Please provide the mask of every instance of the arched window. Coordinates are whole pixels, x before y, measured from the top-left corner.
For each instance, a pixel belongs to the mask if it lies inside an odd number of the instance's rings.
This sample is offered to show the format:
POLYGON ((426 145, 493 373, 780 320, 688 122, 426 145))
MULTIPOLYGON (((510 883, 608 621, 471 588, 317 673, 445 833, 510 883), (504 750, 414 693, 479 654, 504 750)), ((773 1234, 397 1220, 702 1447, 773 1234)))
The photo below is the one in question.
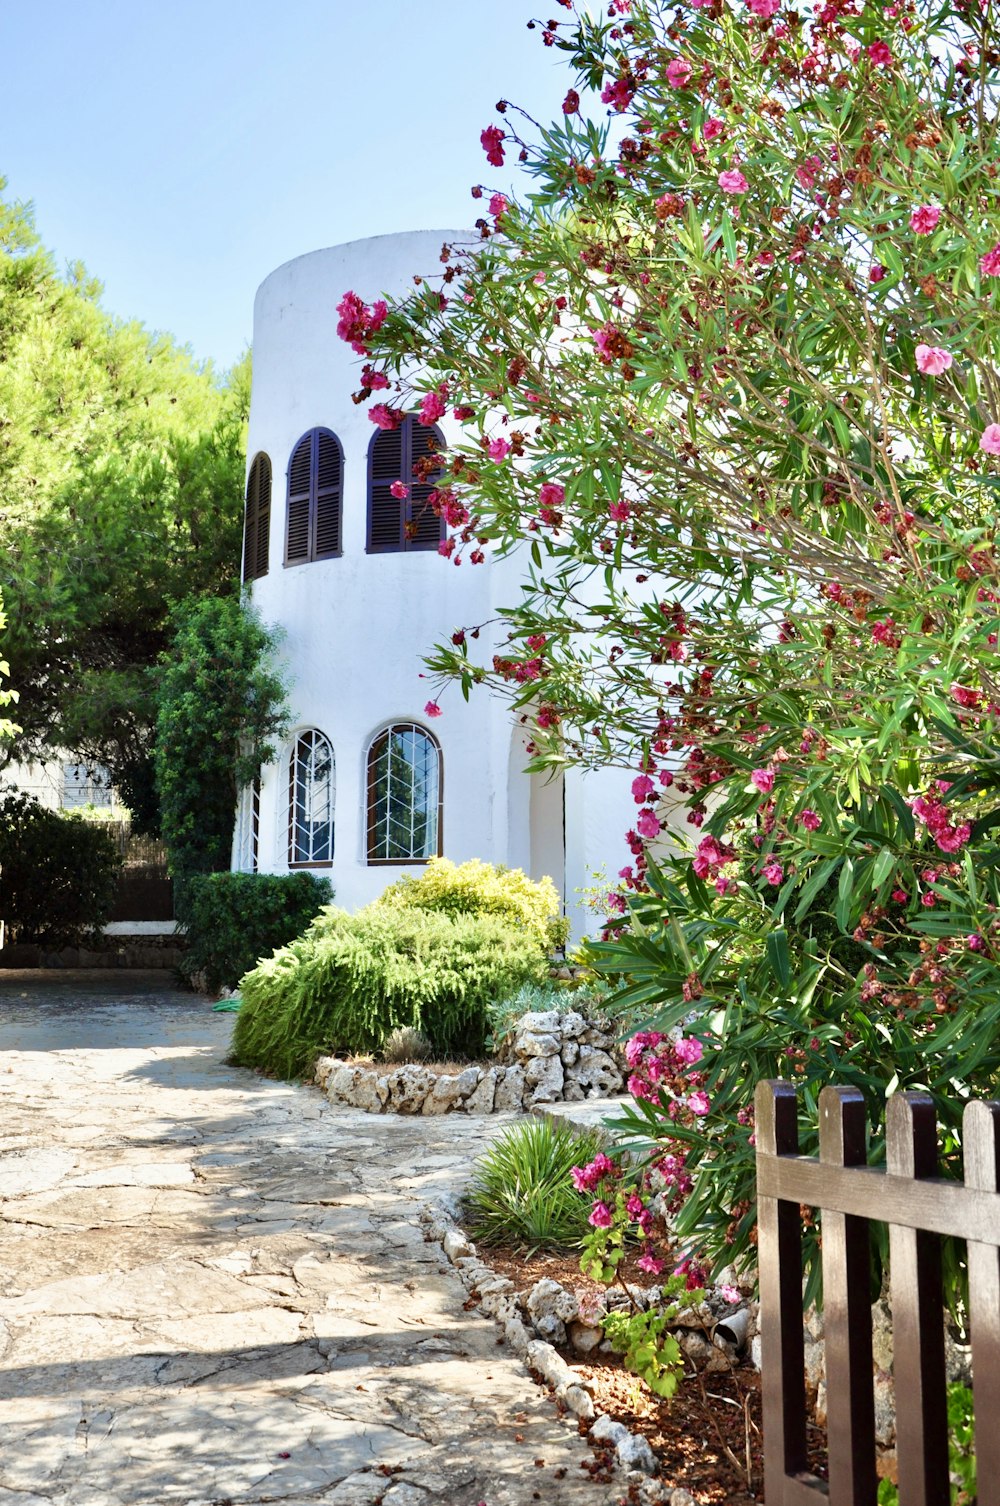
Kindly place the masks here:
POLYGON ((409 415, 398 430, 378 431, 370 444, 368 465, 368 513, 367 552, 397 552, 405 550, 436 550, 444 537, 444 523, 427 502, 440 474, 440 467, 429 468, 432 457, 446 448, 439 429, 421 424, 409 415), (408 496, 400 498, 393 495, 391 488, 397 481, 407 488, 408 496))
POLYGON ((332 863, 334 850, 335 766, 333 749, 328 739, 316 729, 306 729, 297 735, 292 747, 289 766, 288 866, 327 866, 332 863))
POLYGON ((286 531, 285 566, 338 556, 341 551, 341 528, 343 457, 339 440, 330 430, 318 428, 309 432, 297 443, 289 462, 286 531))
POLYGON ((370 746, 367 763, 368 810, 367 815, 368 863, 422 863, 442 853, 442 798, 443 776, 441 752, 436 740, 421 725, 396 723, 377 734, 370 746))
POLYGON ((243 568, 243 580, 247 581, 262 577, 268 573, 269 555, 269 535, 272 476, 271 462, 266 454, 262 452, 256 455, 250 468, 246 493, 243 568))

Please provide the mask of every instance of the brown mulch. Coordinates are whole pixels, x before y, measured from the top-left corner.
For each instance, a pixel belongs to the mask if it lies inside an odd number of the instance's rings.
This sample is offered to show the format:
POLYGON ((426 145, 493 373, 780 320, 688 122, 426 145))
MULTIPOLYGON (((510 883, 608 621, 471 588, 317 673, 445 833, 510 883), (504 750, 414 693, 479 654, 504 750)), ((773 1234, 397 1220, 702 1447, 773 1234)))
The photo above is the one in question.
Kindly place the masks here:
MULTIPOLYGON (((655 1396, 639 1378, 629 1373, 618 1356, 590 1355, 585 1358, 566 1350, 563 1357, 586 1379, 592 1390, 595 1408, 647 1439, 660 1464, 659 1474, 667 1483, 687 1489, 699 1506, 754 1506, 763 1500, 763 1464, 761 1423, 760 1376, 747 1359, 730 1372, 701 1373, 691 1360, 685 1360, 685 1376, 670 1402, 655 1396)), ((599 1289, 580 1273, 577 1253, 525 1254, 509 1248, 479 1248, 479 1255, 521 1292, 545 1276, 581 1293, 599 1289)), ((810 1466, 818 1475, 825 1476, 825 1440, 817 1429, 810 1466)), ((652 1285, 650 1277, 635 1266, 635 1254, 622 1267, 625 1281, 644 1286, 652 1285)), ((599 1478, 609 1478, 603 1466, 611 1462, 607 1449, 597 1451, 592 1471, 600 1469, 599 1478)))

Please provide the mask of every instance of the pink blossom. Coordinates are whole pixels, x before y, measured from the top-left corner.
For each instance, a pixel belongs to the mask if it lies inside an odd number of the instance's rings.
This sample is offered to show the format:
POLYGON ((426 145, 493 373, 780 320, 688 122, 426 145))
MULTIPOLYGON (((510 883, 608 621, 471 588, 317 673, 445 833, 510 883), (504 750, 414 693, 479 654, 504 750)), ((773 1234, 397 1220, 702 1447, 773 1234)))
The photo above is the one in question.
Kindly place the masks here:
POLYGON ((923 235, 932 233, 938 224, 942 212, 940 207, 935 205, 925 205, 916 207, 912 212, 909 219, 910 228, 917 234, 923 235))
POLYGON ((405 483, 400 480, 396 480, 389 486, 390 493, 396 500, 403 500, 407 498, 409 494, 409 489, 405 483))
POLYGON ((384 301, 379 300, 370 308, 352 291, 348 291, 337 306, 338 315, 337 334, 339 338, 351 344, 352 349, 359 355, 368 355, 366 339, 381 327, 387 316, 388 310, 384 301))
POLYGON ((604 907, 607 914, 624 914, 627 907, 625 896, 615 891, 608 891, 605 896, 604 907))
POLYGON ((508 205, 508 200, 502 193, 494 193, 489 200, 489 213, 498 219, 506 212, 508 205))
POLYGON ((685 59, 677 57, 671 60, 666 69, 665 77, 669 86, 676 89, 685 88, 692 75, 692 68, 690 63, 685 59))
POLYGON ((1000 241, 993 248, 982 256, 979 263, 981 274, 985 276, 1000 276, 1000 241))
POLYGON ((488 161, 492 166, 501 167, 504 162, 504 153, 503 146, 504 134, 496 125, 491 125, 481 132, 480 140, 488 161))
POLYGON ((877 283, 884 279, 886 275, 887 269, 881 263, 876 263, 871 266, 868 275, 868 280, 872 283, 877 283))
POLYGON ((655 1257, 647 1253, 639 1256, 636 1263, 639 1268, 646 1272, 655 1276, 659 1276, 665 1268, 665 1260, 660 1258, 655 1257))
POLYGON ((750 781, 756 790, 764 794, 770 793, 773 789, 775 781, 775 771, 764 769, 756 769, 751 772, 750 781))
POLYGON ((384 404, 375 404, 369 411, 368 417, 376 426, 385 431, 392 431, 401 427, 406 415, 402 410, 391 408, 384 404))
POLYGON ((718 177, 719 186, 728 194, 740 194, 746 192, 749 186, 748 182, 742 173, 737 169, 729 169, 720 173, 718 177))
POLYGON ((869 45, 867 49, 868 56, 874 66, 884 67, 891 65, 894 56, 885 40, 879 39, 869 45))
POLYGON ((498 463, 504 460, 509 453, 511 448, 510 442, 498 436, 490 442, 488 448, 488 455, 491 460, 498 463))
POLYGON ((575 89, 570 89, 565 96, 562 106, 563 112, 568 115, 574 114, 578 112, 580 103, 580 97, 578 93, 575 89))
POLYGON ((747 0, 748 7, 752 13, 762 18, 769 19, 780 9, 780 0, 747 0))
POLYGON ((705 141, 710 141, 722 135, 725 129, 725 120, 719 117, 710 117, 702 124, 702 136, 705 141))
POLYGON ((822 823, 819 814, 811 809, 806 809, 799 813, 798 822, 809 831, 814 831, 818 830, 822 823))
POLYGON ((432 426, 445 412, 445 404, 441 395, 438 391, 433 391, 424 395, 418 417, 421 424, 425 426, 432 426))
POLYGON ((953 365, 953 358, 951 354, 942 348, 921 343, 915 347, 915 357, 918 370, 925 375, 936 376, 948 370, 953 365))
POLYGON ((682 1037, 676 1042, 675 1053, 679 1060, 688 1065, 693 1065, 701 1059, 703 1054, 703 1048, 701 1042, 695 1037, 682 1037))
POLYGON ((894 902, 901 904, 905 904, 909 897, 907 891, 898 888, 892 891, 891 897, 894 902))
POLYGON ((802 188, 809 190, 814 186, 818 174, 822 166, 822 160, 818 155, 812 154, 801 164, 795 170, 796 178, 802 188))
POLYGON ((596 1228, 606 1228, 611 1226, 613 1218, 610 1208, 603 1201, 597 1200, 593 1205, 591 1212, 588 1217, 588 1222, 596 1228))
POLYGON ((696 1116, 702 1117, 708 1114, 710 1110, 710 1101, 707 1094, 703 1091, 699 1090, 689 1095, 687 1102, 690 1109, 696 1116))
POLYGON ((424 709, 425 714, 430 718, 435 718, 441 716, 442 712, 440 707, 436 701, 431 700, 426 703, 424 709))
POLYGON ((635 91, 626 78, 619 78, 606 84, 601 94, 602 103, 611 104, 617 112, 621 112, 628 108, 635 91))
POLYGON ((628 521, 630 514, 630 507, 628 502, 624 500, 619 500, 609 504, 608 510, 608 514, 612 521, 623 523, 628 521))
POLYGON ((362 369, 361 378, 362 386, 366 388, 371 392, 387 389, 390 384, 388 379, 384 372, 377 370, 367 363, 362 369))
POLYGON ((966 937, 966 944, 968 949, 972 951, 979 952, 985 950, 985 942, 983 936, 977 933, 973 933, 966 937))
POLYGON ((1000 455, 1000 424, 992 423, 985 428, 979 442, 979 448, 987 454, 1000 455))
POLYGON ((641 774, 632 781, 631 790, 636 803, 642 804, 654 794, 656 788, 653 781, 647 774, 641 774))
POLYGON ((766 881, 769 885, 776 886, 782 882, 783 876, 783 869, 781 863, 776 859, 771 856, 763 865, 761 871, 766 881))
POLYGON ((722 896, 737 889, 738 885, 734 879, 722 876, 718 876, 715 880, 714 886, 717 893, 722 896))
POLYGON ((719 1295, 726 1302, 732 1304, 738 1303, 742 1301, 742 1294, 738 1288, 731 1284, 723 1283, 718 1288, 719 1295))
POLYGON ((661 824, 654 812, 647 807, 640 814, 636 823, 637 832, 646 840, 652 840, 658 835, 661 829, 661 824))
POLYGON ((540 508, 549 510, 561 507, 565 500, 565 486, 558 482, 544 482, 540 489, 538 499, 540 508))

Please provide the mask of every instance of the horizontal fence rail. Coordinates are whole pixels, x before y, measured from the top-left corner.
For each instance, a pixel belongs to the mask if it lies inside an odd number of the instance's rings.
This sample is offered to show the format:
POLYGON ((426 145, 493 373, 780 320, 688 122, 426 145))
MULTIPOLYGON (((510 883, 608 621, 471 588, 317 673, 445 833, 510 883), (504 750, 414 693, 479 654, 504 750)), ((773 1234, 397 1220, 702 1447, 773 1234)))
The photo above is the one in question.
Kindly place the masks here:
POLYGON ((863 1096, 855 1089, 829 1086, 820 1094, 819 1160, 798 1155, 798 1100, 792 1083, 771 1081, 757 1085, 756 1118, 765 1482, 766 1506, 813 1506, 823 1496, 834 1506, 876 1506, 877 1491, 870 1289, 870 1221, 889 1224, 899 1506, 948 1506, 950 1497, 940 1236, 967 1240, 977 1468, 978 1506, 1000 1505, 1000 1103, 969 1102, 963 1114, 964 1184, 939 1178, 936 1115, 930 1096, 915 1092, 894 1094, 886 1105, 886 1170, 866 1166, 866 1116, 863 1096), (829 1484, 808 1472, 802 1286, 802 1205, 821 1210, 829 1484))

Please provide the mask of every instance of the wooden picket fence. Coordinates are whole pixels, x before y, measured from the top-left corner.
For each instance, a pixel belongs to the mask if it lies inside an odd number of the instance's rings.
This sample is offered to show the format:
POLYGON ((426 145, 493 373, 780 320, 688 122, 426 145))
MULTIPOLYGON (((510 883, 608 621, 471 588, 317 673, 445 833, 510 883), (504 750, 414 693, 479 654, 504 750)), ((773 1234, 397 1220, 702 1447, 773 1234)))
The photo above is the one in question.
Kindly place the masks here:
POLYGON ((798 1155, 798 1102, 793 1083, 769 1080, 756 1088, 756 1115, 764 1446, 766 1506, 815 1506, 821 1496, 833 1506, 876 1506, 877 1488, 873 1385, 869 1221, 889 1224, 899 1506, 946 1506, 950 1500, 940 1237, 953 1236, 967 1240, 978 1506, 1000 1505, 1000 1102, 969 1102, 963 1116, 964 1184, 938 1177, 937 1127, 933 1101, 923 1092, 896 1093, 887 1101, 885 1170, 867 1166, 865 1099, 855 1088, 828 1087, 820 1094, 819 1159, 798 1155), (801 1207, 822 1210, 822 1261, 827 1391, 828 1483, 810 1474, 807 1463, 801 1244, 801 1207))

